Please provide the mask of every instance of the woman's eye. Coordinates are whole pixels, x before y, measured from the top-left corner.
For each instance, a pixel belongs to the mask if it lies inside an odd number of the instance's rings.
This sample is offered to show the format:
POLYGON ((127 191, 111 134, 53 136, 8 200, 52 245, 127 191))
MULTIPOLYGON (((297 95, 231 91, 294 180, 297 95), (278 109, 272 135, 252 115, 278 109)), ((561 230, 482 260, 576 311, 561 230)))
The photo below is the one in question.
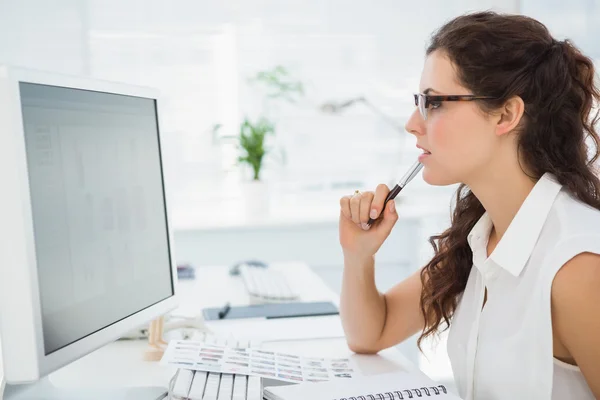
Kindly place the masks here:
POLYGON ((439 102, 433 101, 429 103, 431 104, 430 105, 431 109, 436 109, 440 107, 441 107, 442 103, 438 101, 439 102))

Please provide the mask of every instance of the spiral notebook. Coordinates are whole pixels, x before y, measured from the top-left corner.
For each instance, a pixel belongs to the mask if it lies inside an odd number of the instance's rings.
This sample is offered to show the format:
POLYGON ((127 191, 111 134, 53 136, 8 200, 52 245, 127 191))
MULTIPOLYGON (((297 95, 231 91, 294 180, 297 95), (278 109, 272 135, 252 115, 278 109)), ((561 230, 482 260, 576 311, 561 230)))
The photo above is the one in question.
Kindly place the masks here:
POLYGON ((435 399, 461 400, 455 395, 450 393, 444 385, 439 384, 420 374, 403 372, 392 373, 341 380, 316 383, 304 383, 286 386, 265 387, 263 394, 265 400, 348 400, 374 400, 435 399))

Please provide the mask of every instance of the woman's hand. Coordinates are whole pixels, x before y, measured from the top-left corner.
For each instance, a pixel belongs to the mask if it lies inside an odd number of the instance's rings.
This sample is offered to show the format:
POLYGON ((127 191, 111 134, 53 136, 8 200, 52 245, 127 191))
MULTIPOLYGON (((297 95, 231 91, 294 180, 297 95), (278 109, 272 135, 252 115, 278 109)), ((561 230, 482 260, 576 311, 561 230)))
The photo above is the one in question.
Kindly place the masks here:
POLYGON ((360 259, 371 257, 377 252, 390 233, 398 218, 393 199, 388 202, 386 208, 382 210, 385 199, 389 192, 389 188, 384 184, 379 184, 374 192, 355 193, 354 195, 345 196, 340 199, 341 210, 340 214, 339 233, 340 241, 345 257, 356 257, 360 259), (369 219, 378 217, 383 212, 383 218, 374 222, 372 226, 366 225, 369 219))

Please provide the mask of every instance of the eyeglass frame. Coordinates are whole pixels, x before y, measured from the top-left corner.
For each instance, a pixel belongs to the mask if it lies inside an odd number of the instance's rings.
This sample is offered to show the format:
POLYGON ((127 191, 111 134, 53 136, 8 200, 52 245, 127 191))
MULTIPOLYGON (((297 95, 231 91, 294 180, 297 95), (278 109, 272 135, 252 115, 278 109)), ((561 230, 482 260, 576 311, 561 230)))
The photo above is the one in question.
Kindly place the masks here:
POLYGON ((415 104, 424 120, 427 120, 427 111, 431 102, 458 101, 469 101, 489 99, 493 99, 496 97, 490 96, 462 95, 430 95, 422 93, 413 94, 414 98, 415 104), (424 103, 418 100, 422 98, 426 99, 424 103), (424 104, 423 109, 419 104, 424 104))

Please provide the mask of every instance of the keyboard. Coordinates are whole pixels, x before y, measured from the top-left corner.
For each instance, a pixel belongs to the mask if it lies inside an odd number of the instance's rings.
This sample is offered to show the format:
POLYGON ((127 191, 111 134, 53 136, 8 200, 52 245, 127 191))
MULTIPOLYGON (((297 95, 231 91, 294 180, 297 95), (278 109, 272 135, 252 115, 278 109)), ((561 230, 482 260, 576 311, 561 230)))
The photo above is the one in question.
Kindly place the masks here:
MULTIPOLYGON (((211 372, 195 371, 187 369, 179 369, 171 380, 168 399, 177 400, 262 400, 262 385, 261 378, 250 376, 234 374, 224 374, 211 372)), ((259 344, 252 342, 220 338, 204 332, 199 332, 192 337, 192 340, 205 341, 208 343, 241 347, 259 346, 259 344)))
POLYGON ((239 268, 239 272, 248 293, 253 301, 265 303, 274 302, 296 301, 299 297, 298 293, 292 288, 283 274, 279 271, 274 270, 270 268, 256 267, 242 264, 239 268))

